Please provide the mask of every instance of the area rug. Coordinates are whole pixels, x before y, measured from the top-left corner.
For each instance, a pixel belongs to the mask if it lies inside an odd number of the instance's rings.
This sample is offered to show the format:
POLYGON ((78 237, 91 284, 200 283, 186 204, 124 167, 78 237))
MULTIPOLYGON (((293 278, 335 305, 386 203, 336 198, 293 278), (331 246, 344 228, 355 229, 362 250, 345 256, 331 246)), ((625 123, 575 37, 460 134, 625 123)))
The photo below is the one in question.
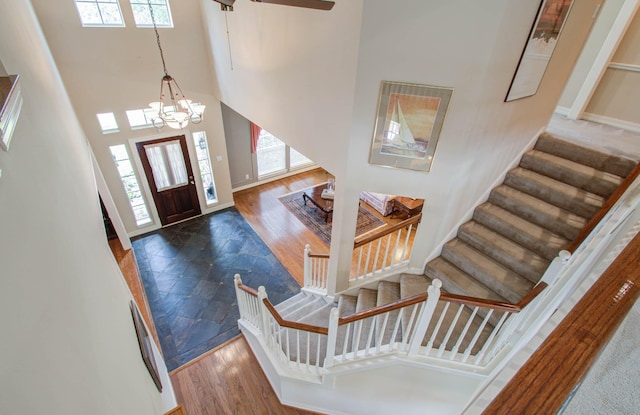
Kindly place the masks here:
MULTIPOLYGON (((302 195, 305 189, 279 197, 279 199, 289 211, 309 229, 315 233, 322 241, 329 245, 331 240, 331 224, 325 223, 325 215, 322 213, 309 201, 305 206, 302 195)), ((384 225, 386 223, 359 205, 356 232, 356 237, 384 225)))

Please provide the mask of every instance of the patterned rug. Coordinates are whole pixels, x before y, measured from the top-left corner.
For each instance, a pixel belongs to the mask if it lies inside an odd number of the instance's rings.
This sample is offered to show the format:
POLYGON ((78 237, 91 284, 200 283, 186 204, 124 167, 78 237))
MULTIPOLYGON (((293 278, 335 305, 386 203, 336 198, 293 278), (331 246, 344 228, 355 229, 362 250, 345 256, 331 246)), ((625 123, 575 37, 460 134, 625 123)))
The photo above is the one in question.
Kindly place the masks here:
MULTIPOLYGON (((302 195, 305 189, 282 196, 278 198, 290 212, 295 216, 308 228, 312 231, 324 242, 329 246, 331 239, 331 224, 325 223, 325 215, 309 202, 305 206, 302 195)), ((356 232, 356 237, 384 225, 386 223, 359 205, 356 232)))

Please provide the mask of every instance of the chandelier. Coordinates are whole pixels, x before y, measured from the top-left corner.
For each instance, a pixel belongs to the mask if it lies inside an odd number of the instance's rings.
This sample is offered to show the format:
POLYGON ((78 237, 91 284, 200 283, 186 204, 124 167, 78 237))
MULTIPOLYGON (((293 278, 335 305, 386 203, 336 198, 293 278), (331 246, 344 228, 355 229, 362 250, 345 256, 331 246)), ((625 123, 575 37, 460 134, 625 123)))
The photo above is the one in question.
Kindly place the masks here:
POLYGON ((203 119, 203 114, 206 106, 199 103, 193 103, 191 100, 187 99, 175 79, 168 74, 153 11, 150 0, 148 0, 149 10, 164 70, 164 75, 161 80, 160 95, 159 101, 149 103, 150 108, 144 111, 146 116, 158 130, 166 125, 171 128, 178 129, 184 128, 191 122, 198 125, 203 119))

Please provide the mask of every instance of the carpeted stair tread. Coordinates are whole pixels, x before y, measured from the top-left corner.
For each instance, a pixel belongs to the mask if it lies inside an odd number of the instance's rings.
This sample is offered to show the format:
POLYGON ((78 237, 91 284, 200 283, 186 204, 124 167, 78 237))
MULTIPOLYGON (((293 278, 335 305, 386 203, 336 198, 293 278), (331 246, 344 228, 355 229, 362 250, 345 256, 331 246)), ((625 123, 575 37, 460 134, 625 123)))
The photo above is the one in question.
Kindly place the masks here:
POLYGON ((520 163, 520 167, 528 169, 603 197, 608 198, 615 190, 619 186, 623 179, 619 176, 599 170, 546 153, 536 150, 532 150, 523 155, 520 163))
MULTIPOLYGON (((407 298, 418 294, 422 294, 426 293, 428 288, 433 281, 425 275, 407 274, 401 274, 400 279, 400 294, 402 299, 407 298)), ((414 307, 406 307, 403 312, 401 320, 402 324, 402 334, 406 339, 410 333, 406 332, 409 325, 414 326, 419 315, 421 304, 417 304, 415 307, 415 311, 413 313, 414 307)))
POLYGON ((486 286, 508 300, 509 302, 516 303, 530 291, 534 284, 522 276, 507 268, 495 261, 489 258, 457 238, 450 241, 445 244, 441 253, 442 257, 486 286))
POLYGON ((536 143, 535 149, 541 151, 601 170, 621 177, 625 177, 632 171, 636 164, 636 162, 632 160, 598 151, 572 143, 562 140, 546 132, 541 134, 536 143))
POLYGON ((487 256, 528 279, 533 283, 537 283, 544 273, 549 265, 549 261, 524 247, 510 240, 474 221, 469 221, 460 227, 458 231, 458 238, 482 253, 487 256))
MULTIPOLYGON (((473 297, 493 300, 499 302, 508 303, 508 300, 455 266, 442 257, 438 257, 428 263, 425 272, 428 277, 433 279, 438 278, 443 282, 442 291, 453 294, 464 295, 473 297)), ((489 320, 493 326, 498 323, 501 313, 494 312, 489 320)), ((477 313, 483 318, 487 315, 488 310, 481 308, 477 313)), ((403 320, 404 328, 405 323, 403 320)))
POLYGON ((518 167, 509 172, 505 179, 504 184, 540 199, 546 202, 570 211, 577 215, 586 218, 590 218, 594 216, 602 206, 606 200, 602 197, 551 178, 529 170, 518 167))
POLYGON ((313 325, 321 327, 328 327, 329 320, 329 316, 331 311, 335 306, 335 304, 325 304, 325 305, 317 308, 313 311, 309 313, 298 321, 302 323, 313 325))
POLYGON ((489 299, 501 302, 508 302, 508 300, 455 266, 441 256, 429 262, 426 267, 425 274, 428 279, 439 279, 442 283, 442 290, 450 293, 480 298, 489 299))
POLYGON ((281 316, 285 313, 290 312, 294 309, 300 307, 303 303, 305 304, 309 301, 312 296, 305 293, 301 291, 297 294, 287 299, 275 306, 275 309, 279 312, 281 316))
POLYGON ((338 301, 338 305, 339 317, 345 317, 353 314, 356 312, 357 296, 345 295, 344 294, 339 297, 338 301))
POLYGON ((523 218, 547 229, 552 230, 567 239, 572 240, 578 235, 580 231, 586 224, 587 220, 566 210, 550 204, 505 185, 500 185, 492 190, 488 201, 504 209, 523 218))
POLYGON ((559 251, 565 248, 570 244, 569 240, 549 230, 528 221, 518 216, 491 203, 484 203, 476 208, 473 215, 474 220, 492 230, 514 241, 548 260, 553 260, 557 255, 559 251))
MULTIPOLYGON (((380 315, 376 321, 376 336, 380 336, 380 332, 384 331, 382 339, 382 344, 388 343, 392 335, 394 330, 396 330, 396 340, 401 339, 401 330, 394 327, 400 312, 400 310, 389 312, 386 324, 385 323, 385 315, 380 315)), ((395 302, 400 300, 400 283, 385 281, 380 281, 378 285, 376 305, 381 306, 395 302)))
POLYGON ((377 293, 376 306, 380 306, 395 302, 400 299, 400 284, 398 283, 387 281, 381 281, 378 285, 377 293))
POLYGON ((377 305, 377 291, 363 288, 359 290, 357 298, 356 313, 367 310, 373 308, 377 305))
POLYGON ((286 320, 293 321, 300 321, 300 320, 316 310, 325 306, 327 304, 323 299, 311 296, 307 300, 302 302, 296 307, 292 307, 284 312, 285 313, 280 313, 282 318, 286 320))
MULTIPOLYGON (((352 334, 355 339, 359 339, 358 343, 358 350, 364 349, 375 344, 374 340, 375 336, 375 329, 373 326, 373 319, 361 320, 361 324, 356 323, 354 327, 356 333, 352 334), (371 340, 369 338, 370 334, 372 335, 371 340)), ((368 310, 375 307, 377 302, 377 291, 369 289, 361 288, 358 292, 356 308, 356 313, 368 310)))
POLYGON ((433 280, 425 275, 406 274, 402 274, 400 278, 400 292, 401 298, 411 297, 418 294, 422 294, 426 292, 428 288, 432 281, 433 280))

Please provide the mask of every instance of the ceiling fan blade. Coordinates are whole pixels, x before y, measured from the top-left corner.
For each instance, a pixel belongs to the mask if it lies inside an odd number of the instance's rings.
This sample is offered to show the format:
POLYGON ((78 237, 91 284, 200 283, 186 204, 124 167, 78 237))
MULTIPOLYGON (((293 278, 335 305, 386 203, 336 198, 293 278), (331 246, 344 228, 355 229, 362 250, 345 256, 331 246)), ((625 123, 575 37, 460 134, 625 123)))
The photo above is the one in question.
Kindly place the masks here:
POLYGON ((274 4, 292 6, 312 9, 323 10, 331 10, 335 3, 334 1, 316 0, 251 0, 257 2, 274 4))

